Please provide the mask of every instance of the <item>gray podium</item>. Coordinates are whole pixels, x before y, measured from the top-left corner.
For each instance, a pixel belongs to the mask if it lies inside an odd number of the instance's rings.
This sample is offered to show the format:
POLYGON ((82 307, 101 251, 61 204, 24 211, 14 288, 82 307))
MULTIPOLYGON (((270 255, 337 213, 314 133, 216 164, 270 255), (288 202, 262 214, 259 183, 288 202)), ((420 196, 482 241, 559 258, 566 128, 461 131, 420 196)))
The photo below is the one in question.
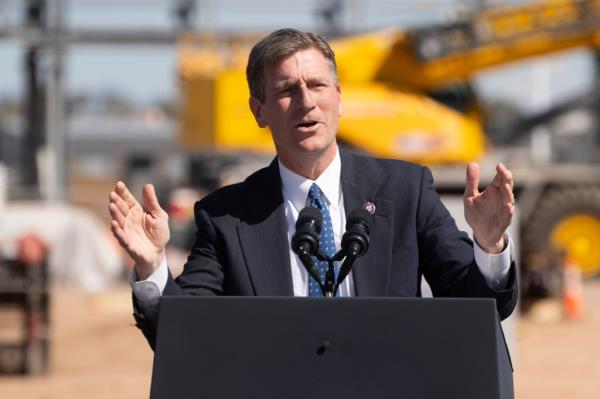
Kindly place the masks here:
POLYGON ((512 369, 493 299, 348 298, 205 297, 162 297, 151 389, 151 398, 245 398, 276 399, 339 398, 347 399, 388 398, 430 399, 434 398, 487 399, 514 398, 512 369))

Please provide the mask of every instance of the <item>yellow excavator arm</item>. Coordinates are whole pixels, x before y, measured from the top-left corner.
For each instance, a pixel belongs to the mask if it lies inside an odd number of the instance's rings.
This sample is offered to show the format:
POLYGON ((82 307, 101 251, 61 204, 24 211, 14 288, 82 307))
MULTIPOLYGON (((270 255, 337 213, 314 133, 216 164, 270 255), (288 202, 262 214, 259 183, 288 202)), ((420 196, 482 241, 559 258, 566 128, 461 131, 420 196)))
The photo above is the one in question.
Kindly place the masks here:
MULTIPOLYGON (((402 159, 429 164, 465 163, 479 158, 485 153, 485 136, 478 116, 463 114, 431 99, 427 93, 467 80, 484 68, 581 45, 600 46, 600 0, 552 0, 530 4, 495 8, 477 12, 458 22, 404 31, 389 29, 339 39, 331 42, 337 57, 344 107, 338 137, 341 142, 370 155, 402 159)), ((186 36, 180 46, 179 69, 182 96, 180 126, 180 142, 186 149, 239 150, 274 153, 274 149, 268 130, 258 128, 249 110, 248 103, 249 94, 243 69, 249 48, 239 44, 223 50, 222 46, 201 46, 186 36)))

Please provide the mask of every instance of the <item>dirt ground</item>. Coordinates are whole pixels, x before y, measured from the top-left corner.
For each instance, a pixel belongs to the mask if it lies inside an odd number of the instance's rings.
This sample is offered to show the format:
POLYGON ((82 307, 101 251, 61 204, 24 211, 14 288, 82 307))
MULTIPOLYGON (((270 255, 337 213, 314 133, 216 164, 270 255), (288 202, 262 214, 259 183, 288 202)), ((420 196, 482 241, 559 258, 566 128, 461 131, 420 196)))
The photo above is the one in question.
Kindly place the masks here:
MULTIPOLYGON (((44 399, 51 398, 71 399, 83 397, 87 399, 108 398, 143 398, 149 395, 152 364, 152 354, 144 339, 134 326, 130 308, 130 291, 125 284, 104 294, 98 295, 86 295, 59 287, 54 287, 52 299, 52 347, 50 372, 42 376, 14 377, 0 377, 0 398, 44 399)), ((562 321, 548 316, 552 311, 542 311, 533 319, 520 319, 517 325, 516 350, 514 356, 516 397, 522 399, 593 399, 600 397, 600 290, 600 280, 585 283, 586 313, 582 321, 562 321)))

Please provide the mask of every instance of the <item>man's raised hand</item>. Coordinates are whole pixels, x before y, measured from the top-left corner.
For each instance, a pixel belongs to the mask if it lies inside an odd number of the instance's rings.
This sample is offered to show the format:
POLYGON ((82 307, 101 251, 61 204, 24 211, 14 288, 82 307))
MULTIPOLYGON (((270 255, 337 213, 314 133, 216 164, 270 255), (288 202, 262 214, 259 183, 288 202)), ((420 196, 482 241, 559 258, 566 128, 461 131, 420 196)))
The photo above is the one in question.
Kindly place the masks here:
POLYGON ((111 230, 120 244, 128 253, 134 261, 138 280, 144 280, 154 272, 161 264, 165 255, 165 248, 170 236, 167 213, 160 207, 154 188, 151 184, 146 184, 143 189, 143 208, 127 188, 123 182, 118 181, 114 190, 109 195, 109 210, 111 217, 111 230))
POLYGON ((474 238, 481 248, 489 253, 500 253, 505 246, 504 233, 511 223, 514 212, 513 178, 511 172, 500 162, 496 167, 496 174, 492 181, 483 192, 479 192, 478 188, 480 176, 479 166, 475 163, 470 163, 467 168, 467 181, 463 199, 465 219, 473 231, 474 238))

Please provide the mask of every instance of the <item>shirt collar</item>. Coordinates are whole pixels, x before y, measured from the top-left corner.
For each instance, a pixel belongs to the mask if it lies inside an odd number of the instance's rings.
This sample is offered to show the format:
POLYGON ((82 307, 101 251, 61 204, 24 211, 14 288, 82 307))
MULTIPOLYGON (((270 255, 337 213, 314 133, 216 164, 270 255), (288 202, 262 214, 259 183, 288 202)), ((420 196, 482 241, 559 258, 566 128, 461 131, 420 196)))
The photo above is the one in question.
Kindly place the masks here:
POLYGON ((318 178, 314 181, 297 174, 286 167, 278 160, 279 166, 279 170, 282 183, 282 193, 285 200, 291 201, 296 209, 300 210, 305 207, 309 189, 313 183, 317 183, 330 206, 337 208, 339 204, 340 194, 341 158, 340 160, 339 150, 336 150, 336 154, 333 160, 318 178))

